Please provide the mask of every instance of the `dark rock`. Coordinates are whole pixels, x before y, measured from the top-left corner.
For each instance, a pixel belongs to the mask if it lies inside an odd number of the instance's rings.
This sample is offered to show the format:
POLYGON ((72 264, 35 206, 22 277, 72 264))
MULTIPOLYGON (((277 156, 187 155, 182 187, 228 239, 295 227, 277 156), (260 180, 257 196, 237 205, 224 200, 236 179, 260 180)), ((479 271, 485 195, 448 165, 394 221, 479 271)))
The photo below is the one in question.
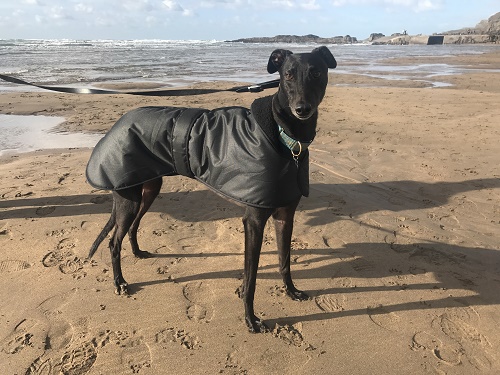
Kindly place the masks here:
POLYGON ((385 35, 381 33, 374 33, 370 34, 370 35, 368 39, 369 42, 372 42, 376 40, 377 39, 379 39, 385 37, 385 35))

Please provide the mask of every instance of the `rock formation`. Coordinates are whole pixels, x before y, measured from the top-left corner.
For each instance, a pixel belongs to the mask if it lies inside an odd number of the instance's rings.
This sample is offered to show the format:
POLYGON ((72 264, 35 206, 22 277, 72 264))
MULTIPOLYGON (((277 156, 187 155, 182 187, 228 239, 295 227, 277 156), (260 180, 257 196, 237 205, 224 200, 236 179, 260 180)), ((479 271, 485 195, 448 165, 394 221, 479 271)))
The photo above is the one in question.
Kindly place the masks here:
MULTIPOLYGON (((381 33, 373 33, 364 42, 376 45, 383 44, 399 45, 414 44, 454 44, 500 42, 500 11, 489 18, 478 23, 475 27, 469 28, 464 28, 431 35, 409 35, 405 32, 392 34, 391 36, 386 36, 381 33)), ((290 35, 279 35, 272 37, 259 37, 245 38, 228 41, 229 42, 254 43, 273 43, 286 44, 290 43, 303 44, 349 44, 358 43, 357 38, 349 35, 325 38, 315 35, 309 34, 304 36, 290 35)))

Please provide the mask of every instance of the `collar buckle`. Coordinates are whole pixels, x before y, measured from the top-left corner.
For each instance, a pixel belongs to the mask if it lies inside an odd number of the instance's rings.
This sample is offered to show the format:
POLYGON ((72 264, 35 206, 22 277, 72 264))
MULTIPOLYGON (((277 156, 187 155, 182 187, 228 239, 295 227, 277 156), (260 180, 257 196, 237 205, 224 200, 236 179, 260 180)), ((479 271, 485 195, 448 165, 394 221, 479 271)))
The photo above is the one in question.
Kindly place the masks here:
POLYGON ((282 127, 278 124, 279 136, 281 143, 285 145, 291 152, 293 158, 298 165, 298 160, 303 151, 307 150, 308 146, 313 142, 301 142, 287 135, 282 127))

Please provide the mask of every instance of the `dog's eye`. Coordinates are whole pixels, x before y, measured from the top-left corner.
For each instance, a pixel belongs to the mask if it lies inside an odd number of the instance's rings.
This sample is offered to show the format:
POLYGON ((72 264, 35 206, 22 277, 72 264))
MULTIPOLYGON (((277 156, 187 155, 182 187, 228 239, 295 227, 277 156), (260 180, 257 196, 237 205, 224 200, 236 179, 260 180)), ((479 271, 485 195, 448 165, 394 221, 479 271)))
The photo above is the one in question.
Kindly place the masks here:
POLYGON ((312 71, 311 74, 312 77, 316 79, 320 77, 321 76, 321 72, 319 71, 312 71))

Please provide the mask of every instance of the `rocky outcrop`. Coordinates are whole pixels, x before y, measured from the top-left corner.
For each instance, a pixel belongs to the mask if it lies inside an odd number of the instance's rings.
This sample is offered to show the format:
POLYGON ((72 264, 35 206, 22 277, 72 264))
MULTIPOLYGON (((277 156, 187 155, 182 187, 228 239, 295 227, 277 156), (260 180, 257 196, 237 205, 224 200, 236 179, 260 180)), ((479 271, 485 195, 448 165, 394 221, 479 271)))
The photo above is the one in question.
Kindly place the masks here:
POLYGON ((343 36, 339 36, 327 38, 320 37, 315 35, 310 34, 302 36, 292 35, 279 35, 272 37, 259 37, 245 38, 227 41, 228 42, 253 43, 277 43, 288 44, 292 43, 305 44, 311 43, 322 44, 348 44, 357 43, 357 38, 349 35, 343 36))
POLYGON ((499 12, 489 18, 486 27, 486 31, 485 29, 486 34, 490 36, 490 41, 499 43, 500 41, 500 12, 499 12))
POLYGON ((445 43, 459 44, 468 43, 500 42, 500 11, 487 19, 481 21, 474 27, 467 27, 460 29, 440 33, 445 36, 445 43))

